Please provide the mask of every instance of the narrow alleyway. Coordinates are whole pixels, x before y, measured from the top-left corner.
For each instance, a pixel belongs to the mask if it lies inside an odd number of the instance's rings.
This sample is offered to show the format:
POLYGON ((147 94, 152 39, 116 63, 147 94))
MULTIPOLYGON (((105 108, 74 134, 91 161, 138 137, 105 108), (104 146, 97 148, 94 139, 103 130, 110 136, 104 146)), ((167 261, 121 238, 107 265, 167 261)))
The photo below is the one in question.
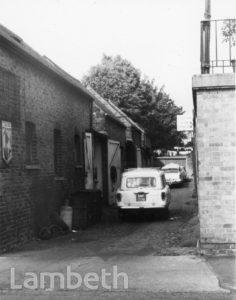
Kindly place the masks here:
POLYGON ((48 241, 35 241, 28 244, 23 248, 24 251, 39 250, 39 249, 53 251, 53 249, 60 247, 61 249, 66 248, 68 255, 74 251, 79 256, 99 256, 104 257, 109 256, 130 254, 131 255, 171 255, 196 254, 196 240, 187 240, 189 235, 185 233, 189 227, 189 221, 197 211, 196 200, 192 198, 193 184, 194 183, 190 182, 181 187, 171 189, 172 199, 170 210, 170 216, 168 220, 163 220, 157 217, 146 216, 142 214, 128 217, 125 221, 118 220, 116 208, 110 208, 104 209, 102 222, 92 227, 85 230, 80 230, 64 237, 59 238, 48 241))
POLYGON ((116 210, 109 209, 104 211, 103 222, 92 228, 74 235, 70 242, 73 244, 80 244, 79 251, 80 255, 96 255, 104 257, 118 255, 171 255, 196 254, 196 239, 191 245, 191 240, 184 240, 189 237, 183 234, 189 221, 197 210, 194 199, 192 199, 192 183, 186 183, 184 187, 172 189, 172 203, 170 209, 170 217, 167 221, 160 218, 151 218, 142 214, 128 217, 125 221, 119 221, 117 218, 116 210), (185 243, 188 247, 184 247, 185 243))
MULTIPOLYGON (((195 201, 192 197, 193 183, 189 182, 183 187, 172 189, 172 200, 170 218, 166 221, 159 219, 149 220, 143 216, 132 217, 124 222, 118 220, 115 209, 104 209, 103 221, 95 226, 83 231, 79 231, 63 237, 48 241, 33 241, 19 251, 0 256, 1 268, 0 277, 1 299, 62 299, 66 298, 71 299, 171 299, 197 299, 233 299, 218 286, 218 281, 216 277, 207 266, 203 260, 196 255, 197 221, 193 218, 197 208, 195 201), (117 266, 119 272, 125 272, 128 277, 129 288, 125 291, 122 280, 118 281, 118 286, 109 290, 104 290, 103 286, 93 291, 81 285, 80 291, 61 289, 60 280, 55 281, 55 287, 53 288, 31 290, 23 288, 18 290, 11 290, 10 285, 10 268, 14 268, 14 283, 23 284, 25 272, 34 272, 38 274, 42 272, 58 272, 65 274, 67 265, 74 272, 78 272, 82 277, 91 272, 98 274, 104 269, 110 272, 117 266)), ((108 282, 111 286, 113 278, 108 278, 108 282)))

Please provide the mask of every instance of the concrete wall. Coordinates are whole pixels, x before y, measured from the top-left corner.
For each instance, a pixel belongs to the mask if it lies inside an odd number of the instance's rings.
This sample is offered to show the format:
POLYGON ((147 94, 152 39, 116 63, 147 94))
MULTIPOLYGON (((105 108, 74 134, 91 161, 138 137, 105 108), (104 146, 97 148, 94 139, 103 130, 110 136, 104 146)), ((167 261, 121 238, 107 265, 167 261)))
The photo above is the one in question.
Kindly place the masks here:
POLYGON ((195 130, 197 151, 197 183, 199 208, 200 226, 200 245, 202 251, 211 251, 215 252, 235 249, 236 235, 236 176, 236 105, 235 82, 235 74, 220 74, 216 75, 202 75, 193 77, 193 85, 195 109, 195 130))
POLYGON ((81 137, 81 151, 83 151, 83 133, 91 128, 91 101, 79 93, 78 89, 74 88, 58 77, 29 60, 6 48, 0 46, 0 122, 4 120, 12 123, 13 133, 13 159, 7 166, 2 159, 1 146, 0 141, 0 251, 4 251, 31 238, 41 227, 49 223, 49 216, 51 211, 58 211, 67 194, 84 186, 83 165, 77 168, 74 153, 74 136, 76 132, 81 137), (37 142, 37 166, 27 165, 25 155, 26 144, 25 133, 25 121, 29 121, 35 123, 37 142), (53 133, 56 128, 62 131, 62 173, 59 179, 55 173, 54 164, 54 152, 53 133))

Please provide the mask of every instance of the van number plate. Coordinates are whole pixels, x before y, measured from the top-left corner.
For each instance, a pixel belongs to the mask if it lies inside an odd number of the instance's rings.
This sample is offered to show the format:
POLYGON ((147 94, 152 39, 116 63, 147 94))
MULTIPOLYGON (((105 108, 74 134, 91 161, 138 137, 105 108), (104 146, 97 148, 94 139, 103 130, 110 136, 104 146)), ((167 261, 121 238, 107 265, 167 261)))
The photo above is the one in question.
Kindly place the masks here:
POLYGON ((146 201, 146 194, 144 193, 137 193, 136 196, 136 201, 146 201))

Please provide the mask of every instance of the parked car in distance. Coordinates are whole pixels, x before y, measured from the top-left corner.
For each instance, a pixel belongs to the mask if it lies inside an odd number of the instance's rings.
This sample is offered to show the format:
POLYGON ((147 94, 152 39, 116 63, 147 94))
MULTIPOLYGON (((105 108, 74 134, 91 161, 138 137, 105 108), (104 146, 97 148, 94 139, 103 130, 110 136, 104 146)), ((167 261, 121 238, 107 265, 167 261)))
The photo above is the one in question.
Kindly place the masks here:
POLYGON ((161 211, 163 217, 168 218, 169 209, 169 205, 171 200, 171 196, 170 189, 165 179, 164 172, 154 168, 138 168, 125 171, 122 175, 120 188, 116 191, 116 201, 119 211, 119 216, 122 220, 127 213, 136 212, 141 209, 145 212, 149 212, 153 214, 158 211, 161 211))
POLYGON ((178 152, 180 156, 181 155, 187 155, 191 153, 192 152, 192 148, 188 147, 189 148, 180 148, 178 152))
POLYGON ((187 176, 186 171, 184 167, 174 163, 169 163, 171 164, 166 164, 162 169, 164 172, 166 181, 169 185, 173 185, 182 184, 185 180, 186 182, 187 176))
POLYGON ((174 149, 170 150, 167 150, 167 156, 176 156, 177 155, 177 151, 174 149))
POLYGON ((157 149, 153 151, 153 154, 154 158, 158 157, 162 155, 162 150, 161 149, 157 149))

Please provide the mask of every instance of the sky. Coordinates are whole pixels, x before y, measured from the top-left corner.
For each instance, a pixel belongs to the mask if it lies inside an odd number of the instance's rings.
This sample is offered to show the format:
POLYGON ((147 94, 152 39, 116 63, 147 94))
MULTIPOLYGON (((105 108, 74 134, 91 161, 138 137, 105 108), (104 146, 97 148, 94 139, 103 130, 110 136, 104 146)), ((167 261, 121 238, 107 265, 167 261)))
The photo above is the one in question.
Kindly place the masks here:
MULTIPOLYGON (((192 94, 191 85, 192 75, 200 73, 200 23, 204 15, 205 0, 0 0, 0 23, 21 37, 29 45, 41 55, 45 55, 74 77, 81 80, 91 67, 100 63, 103 55, 120 55, 131 62, 142 74, 155 81, 159 89, 164 85, 166 91, 178 106, 182 106, 187 114, 192 112, 192 94)), ((236 17, 236 0, 211 0, 211 13, 213 19, 236 17)))

